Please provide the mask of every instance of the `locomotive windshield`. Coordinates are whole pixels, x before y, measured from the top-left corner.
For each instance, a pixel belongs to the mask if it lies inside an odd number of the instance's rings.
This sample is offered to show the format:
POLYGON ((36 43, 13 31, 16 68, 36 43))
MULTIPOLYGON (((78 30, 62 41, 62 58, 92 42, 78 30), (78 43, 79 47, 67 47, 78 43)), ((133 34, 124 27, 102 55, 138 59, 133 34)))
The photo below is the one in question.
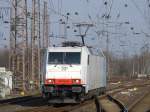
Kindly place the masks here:
POLYGON ((49 52, 48 60, 48 64, 80 64, 81 54, 80 52, 49 52))

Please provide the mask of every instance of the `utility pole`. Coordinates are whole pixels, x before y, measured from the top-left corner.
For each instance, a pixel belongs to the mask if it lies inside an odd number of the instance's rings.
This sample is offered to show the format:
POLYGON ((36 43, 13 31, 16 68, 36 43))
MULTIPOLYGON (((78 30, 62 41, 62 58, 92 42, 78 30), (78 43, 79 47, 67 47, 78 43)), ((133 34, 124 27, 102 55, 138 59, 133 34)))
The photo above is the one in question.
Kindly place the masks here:
POLYGON ((38 37, 39 41, 38 39, 39 42, 38 47, 38 66, 39 70, 38 68, 39 72, 38 70, 39 79, 38 77, 39 81, 39 86, 40 88, 41 80, 41 18, 40 14, 41 16, 40 9, 41 9, 40 6, 40 0, 38 0, 38 10, 39 8, 38 13, 39 16, 38 21, 38 28, 39 26, 38 30, 39 28, 38 37))
POLYGON ((110 71, 109 73, 110 69, 108 68, 110 68, 109 55, 109 34, 107 29, 107 32, 106 37, 107 35, 106 40, 106 45, 107 57, 106 55, 107 68, 108 79, 110 79, 110 71))
POLYGON ((103 0, 103 2, 105 6, 105 10, 104 17, 103 17, 106 24, 106 34, 107 32, 106 37, 106 53, 107 51, 106 55, 107 54, 106 58, 107 68, 107 74, 109 81, 110 79, 110 66, 109 57, 110 59, 109 54, 109 43, 110 45, 109 40, 109 36, 108 23, 109 18, 110 19, 111 5, 109 0, 103 0))
POLYGON ((24 50, 25 55, 24 53, 25 58, 24 63, 25 61, 25 74, 27 78, 27 81, 26 81, 28 84, 27 83, 27 87, 29 90, 29 81, 30 75, 30 71, 29 66, 30 68, 29 64, 30 66, 30 62, 29 57, 30 59, 29 55, 30 57, 29 52, 29 41, 28 28, 28 9, 27 11, 28 7, 28 3, 27 0, 25 0, 25 16, 26 14, 25 18, 26 16, 25 21, 26 31, 25 29, 26 33, 26 39, 25 52, 24 50))
POLYGON ((40 70, 39 71, 40 67, 39 69, 40 65, 40 16, 39 18, 40 14, 40 1, 38 0, 32 0, 32 15, 31 28, 32 26, 31 31, 31 77, 30 79, 31 89, 36 89, 34 88, 38 87, 39 81, 39 76, 40 72, 39 74, 40 70))
POLYGON ((31 67, 31 81, 30 82, 32 85, 35 80, 35 76, 33 75, 35 75, 34 71, 35 67, 34 68, 35 64, 34 66, 35 56, 34 51, 35 53, 34 49, 35 50, 34 46, 35 48, 35 0, 32 0, 32 16, 31 20, 32 18, 31 25, 32 23, 31 28, 32 26, 31 35, 31 64, 32 62, 31 67))
POLYGON ((47 2, 44 2, 43 16, 43 48, 47 48, 48 47, 50 43, 49 34, 49 18, 48 11, 47 2))

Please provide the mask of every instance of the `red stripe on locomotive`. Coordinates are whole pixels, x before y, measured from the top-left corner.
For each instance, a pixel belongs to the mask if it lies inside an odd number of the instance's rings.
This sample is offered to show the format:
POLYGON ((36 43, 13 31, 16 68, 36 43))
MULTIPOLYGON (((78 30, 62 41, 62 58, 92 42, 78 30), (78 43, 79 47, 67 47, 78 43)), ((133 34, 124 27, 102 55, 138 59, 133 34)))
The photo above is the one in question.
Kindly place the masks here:
POLYGON ((81 79, 46 79, 45 82, 45 84, 49 84, 60 85, 74 85, 75 84, 80 85, 81 83, 81 79))

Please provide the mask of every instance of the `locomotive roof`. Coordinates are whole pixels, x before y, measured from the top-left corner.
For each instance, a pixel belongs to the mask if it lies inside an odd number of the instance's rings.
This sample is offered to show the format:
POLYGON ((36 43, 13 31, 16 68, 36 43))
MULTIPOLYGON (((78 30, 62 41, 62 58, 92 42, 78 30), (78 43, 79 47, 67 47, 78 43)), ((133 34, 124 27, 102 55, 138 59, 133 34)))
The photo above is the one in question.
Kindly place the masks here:
POLYGON ((59 51, 64 52, 81 52, 81 48, 83 47, 49 47, 48 50, 52 52, 61 52, 59 51))

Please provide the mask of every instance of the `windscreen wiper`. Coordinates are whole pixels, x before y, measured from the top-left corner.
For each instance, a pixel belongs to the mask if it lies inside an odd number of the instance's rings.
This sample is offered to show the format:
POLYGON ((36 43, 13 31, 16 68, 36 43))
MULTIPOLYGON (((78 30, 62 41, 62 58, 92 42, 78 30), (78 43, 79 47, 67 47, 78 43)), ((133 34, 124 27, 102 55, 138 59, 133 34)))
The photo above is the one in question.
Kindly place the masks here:
POLYGON ((58 65, 56 64, 53 66, 56 67, 58 65))

